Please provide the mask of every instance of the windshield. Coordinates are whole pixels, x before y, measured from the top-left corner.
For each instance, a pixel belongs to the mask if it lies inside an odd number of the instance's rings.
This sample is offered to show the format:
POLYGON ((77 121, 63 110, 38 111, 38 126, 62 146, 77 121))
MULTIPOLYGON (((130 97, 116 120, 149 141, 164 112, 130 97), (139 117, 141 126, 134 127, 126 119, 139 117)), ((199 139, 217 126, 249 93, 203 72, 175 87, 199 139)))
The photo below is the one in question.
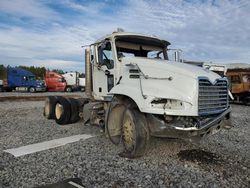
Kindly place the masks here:
POLYGON ((141 38, 129 38, 131 37, 127 38, 117 39, 116 42, 117 55, 118 59, 125 57, 144 57, 152 59, 163 59, 168 60, 166 49, 167 46, 162 43, 162 41, 150 40, 146 38, 145 39, 141 38))
POLYGON ((35 80, 35 77, 34 76, 30 76, 29 75, 28 80, 35 80))

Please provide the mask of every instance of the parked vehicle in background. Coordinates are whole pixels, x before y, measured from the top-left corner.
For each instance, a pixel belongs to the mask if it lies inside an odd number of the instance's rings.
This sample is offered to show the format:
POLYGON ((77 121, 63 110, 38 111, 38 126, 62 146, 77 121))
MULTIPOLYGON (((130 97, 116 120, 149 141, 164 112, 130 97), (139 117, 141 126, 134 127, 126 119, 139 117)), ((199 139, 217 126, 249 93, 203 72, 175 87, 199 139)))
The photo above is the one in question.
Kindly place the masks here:
POLYGON ((69 92, 83 90, 85 87, 85 78, 81 78, 79 77, 80 73, 76 72, 69 72, 67 73, 66 73, 62 75, 66 81, 67 85, 66 87, 66 91, 69 92))
POLYGON ((45 80, 48 92, 49 91, 57 91, 61 92, 66 91, 68 92, 77 91, 83 90, 85 87, 85 78, 79 78, 79 75, 81 75, 77 72, 71 72, 63 74, 55 73, 57 72, 47 71, 45 75, 45 80))
POLYGON ((61 92, 65 91, 67 83, 66 82, 66 81, 62 75, 58 73, 50 71, 47 71, 45 75, 45 82, 47 87, 47 91, 54 91, 61 92))
POLYGON ((3 80, 0 80, 0 92, 4 91, 3 90, 3 80))
POLYGON ((234 101, 239 102, 241 102, 247 105, 250 105, 250 64, 204 64, 203 66, 208 69, 228 78, 230 86, 230 90, 234 98, 234 101))
POLYGON ((85 91, 85 78, 79 78, 79 88, 81 91, 85 91))
POLYGON ((46 88, 43 82, 44 81, 37 80, 34 74, 26 70, 19 68, 6 67, 6 78, 4 78, 3 83, 3 87, 2 87, 4 91, 14 91, 12 90, 21 91, 35 92, 40 91, 46 91, 46 88))
POLYGON ((231 91, 235 99, 235 101, 240 102, 242 102, 247 105, 250 105, 250 69, 248 70, 229 70, 226 75, 230 81, 231 83, 231 91))

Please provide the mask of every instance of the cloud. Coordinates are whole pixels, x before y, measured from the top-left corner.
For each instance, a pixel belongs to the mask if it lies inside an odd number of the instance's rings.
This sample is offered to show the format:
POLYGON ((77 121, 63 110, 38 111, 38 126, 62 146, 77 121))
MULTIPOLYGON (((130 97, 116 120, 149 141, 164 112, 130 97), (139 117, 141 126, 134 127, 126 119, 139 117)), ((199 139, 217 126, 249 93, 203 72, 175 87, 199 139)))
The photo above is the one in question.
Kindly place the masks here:
POLYGON ((228 59, 248 59, 249 63, 250 55, 250 47, 248 42, 250 38, 249 29, 250 22, 249 18, 250 14, 249 10, 250 6, 250 1, 206 1, 203 3, 200 2, 196 3, 178 0, 180 1, 158 1, 156 4, 149 1, 136 1, 136 3, 131 2, 129 7, 122 12, 123 17, 122 21, 137 31, 151 33, 158 35, 171 41, 173 45, 183 49, 185 53, 186 58, 191 59, 205 60, 228 59), (128 24, 129 20, 135 20, 130 24, 128 24))
POLYGON ((0 63, 15 65, 25 64, 27 65, 46 66, 56 68, 60 68, 60 67, 69 69, 73 65, 78 65, 84 66, 84 64, 82 65, 83 59, 83 50, 80 45, 86 44, 90 44, 95 39, 91 37, 91 33, 86 33, 86 28, 82 27, 73 27, 65 28, 61 26, 54 26, 51 30, 46 32, 40 33, 17 27, 13 27, 4 30, 0 30, 0 54, 1 58, 0 63), (68 66, 66 65, 68 62, 68 66))
POLYGON ((98 15, 99 11, 107 6, 104 2, 98 2, 92 1, 91 3, 89 2, 82 3, 78 3, 74 1, 70 0, 64 0, 60 2, 65 6, 81 13, 94 15, 98 15))
POLYGON ((27 17, 45 19, 49 19, 54 18, 58 16, 56 12, 48 8, 46 5, 42 4, 42 1, 26 0, 3 0, 1 1, 0 2, 0 11, 8 14, 11 15, 19 17, 27 17))
POLYGON ((16 65, 23 64, 46 65, 56 68, 65 68, 70 69, 79 66, 78 69, 83 69, 84 65, 82 63, 84 62, 82 45, 90 44, 104 35, 112 32, 119 27, 123 28, 127 31, 138 32, 152 35, 153 34, 170 41, 172 44, 172 48, 182 48, 184 52, 184 58, 190 60, 195 60, 221 62, 240 61, 250 63, 250 47, 249 43, 250 37, 250 14, 249 10, 250 6, 250 2, 246 0, 224 0, 190 1, 186 0, 150 1, 143 0, 118 2, 109 0, 101 2, 87 1, 73 1, 65 0, 57 2, 57 4, 53 1, 16 0, 0 1, 0 14, 8 14, 18 19, 25 17, 32 18, 32 23, 21 19, 19 25, 10 23, 6 19, 4 23, 0 24, 0 54, 1 58, 0 63, 16 65))

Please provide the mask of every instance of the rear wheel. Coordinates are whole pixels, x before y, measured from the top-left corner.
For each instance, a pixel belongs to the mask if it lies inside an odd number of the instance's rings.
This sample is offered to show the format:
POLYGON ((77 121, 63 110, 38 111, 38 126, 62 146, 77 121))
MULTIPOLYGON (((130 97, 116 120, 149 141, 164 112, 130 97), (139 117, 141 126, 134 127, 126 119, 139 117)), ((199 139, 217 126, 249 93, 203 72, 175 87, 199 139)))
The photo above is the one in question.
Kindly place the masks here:
POLYGON ((69 122, 69 123, 73 123, 77 122, 80 118, 79 113, 80 104, 79 104, 77 99, 72 98, 68 98, 68 100, 71 106, 71 116, 69 122))
POLYGON ((44 112, 44 116, 48 119, 55 119, 55 106, 58 100, 58 98, 59 98, 61 97, 52 96, 48 96, 47 98, 46 96, 45 103, 44 112))
POLYGON ((126 108, 128 109, 124 112, 122 124, 122 142, 124 147, 124 151, 123 155, 126 157, 135 158, 135 157, 139 157, 143 155, 146 149, 149 139, 149 132, 146 120, 145 115, 138 110, 136 109, 126 108))
POLYGON ((64 125, 69 123, 70 122, 71 110, 71 105, 68 100, 62 97, 61 99, 60 97, 55 106, 55 117, 56 123, 61 124, 59 125, 64 125))
POLYGON ((67 87, 66 90, 66 92, 72 92, 72 88, 71 87, 67 87))

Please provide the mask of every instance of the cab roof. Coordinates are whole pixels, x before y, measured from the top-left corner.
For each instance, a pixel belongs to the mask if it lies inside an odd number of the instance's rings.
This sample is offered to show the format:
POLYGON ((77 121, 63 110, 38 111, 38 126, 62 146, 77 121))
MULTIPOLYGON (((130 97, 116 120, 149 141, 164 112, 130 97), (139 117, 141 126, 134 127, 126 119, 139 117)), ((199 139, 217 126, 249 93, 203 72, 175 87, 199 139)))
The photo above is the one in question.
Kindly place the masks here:
POLYGON ((97 40, 95 43, 100 43, 106 39, 119 38, 130 38, 128 37, 134 38, 132 37, 138 38, 142 38, 157 41, 166 45, 166 46, 170 45, 170 42, 169 42, 165 40, 163 40, 155 36, 142 34, 138 33, 126 32, 116 31, 111 34, 105 36, 97 40))

